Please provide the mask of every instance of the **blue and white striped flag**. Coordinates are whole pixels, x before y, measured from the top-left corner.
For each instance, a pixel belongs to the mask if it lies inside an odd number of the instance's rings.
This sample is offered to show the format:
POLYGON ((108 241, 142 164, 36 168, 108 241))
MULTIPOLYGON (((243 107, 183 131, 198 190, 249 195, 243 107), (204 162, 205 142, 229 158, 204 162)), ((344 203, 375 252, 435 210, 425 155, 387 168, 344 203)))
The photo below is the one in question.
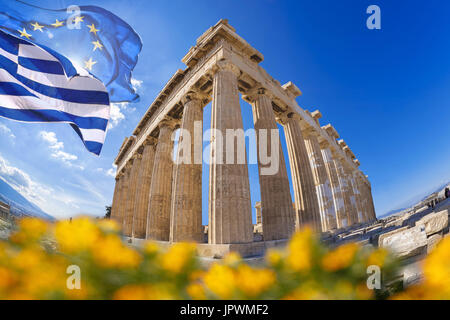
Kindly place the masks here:
POLYGON ((0 30, 0 116, 18 121, 33 122, 59 122, 70 123, 90 152, 99 155, 105 139, 106 131, 110 114, 109 95, 103 83, 86 72, 76 68, 68 59, 46 47, 33 44, 25 40, 6 33, 0 30))

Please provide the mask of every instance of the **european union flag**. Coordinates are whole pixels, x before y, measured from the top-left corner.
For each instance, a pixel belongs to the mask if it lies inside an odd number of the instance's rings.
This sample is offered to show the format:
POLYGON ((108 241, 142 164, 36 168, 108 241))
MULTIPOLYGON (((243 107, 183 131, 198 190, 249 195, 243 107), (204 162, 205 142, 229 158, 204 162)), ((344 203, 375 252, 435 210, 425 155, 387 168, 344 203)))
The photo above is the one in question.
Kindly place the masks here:
POLYGON ((132 72, 137 62, 142 46, 141 40, 137 33, 124 21, 112 13, 102 8, 95 6, 71 6, 65 9, 53 10, 30 5, 18 0, 16 1, 3 1, 0 10, 0 28, 11 34, 15 35, 39 45, 43 45, 69 58, 74 65, 85 69, 102 81, 108 91, 111 102, 128 102, 137 101, 138 97, 132 83, 132 72))

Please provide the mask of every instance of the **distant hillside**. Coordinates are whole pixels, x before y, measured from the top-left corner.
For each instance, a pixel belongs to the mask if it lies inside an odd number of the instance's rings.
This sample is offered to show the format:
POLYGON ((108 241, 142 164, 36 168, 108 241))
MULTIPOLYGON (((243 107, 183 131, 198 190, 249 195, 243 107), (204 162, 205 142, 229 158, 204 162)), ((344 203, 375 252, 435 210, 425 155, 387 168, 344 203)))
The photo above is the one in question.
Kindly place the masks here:
POLYGON ((29 201, 19 193, 15 190, 7 183, 4 180, 0 179, 0 201, 7 203, 11 206, 11 213, 16 216, 33 216, 48 220, 55 220, 53 217, 45 212, 37 206, 29 201))
POLYGON ((409 202, 405 207, 392 210, 383 214, 378 216, 378 218, 384 218, 409 209, 420 203, 426 199, 431 195, 435 193, 443 193, 443 190, 448 186, 450 186, 450 182, 449 182, 441 184, 437 187, 432 189, 431 191, 425 192, 419 196, 415 199, 410 201, 409 202))

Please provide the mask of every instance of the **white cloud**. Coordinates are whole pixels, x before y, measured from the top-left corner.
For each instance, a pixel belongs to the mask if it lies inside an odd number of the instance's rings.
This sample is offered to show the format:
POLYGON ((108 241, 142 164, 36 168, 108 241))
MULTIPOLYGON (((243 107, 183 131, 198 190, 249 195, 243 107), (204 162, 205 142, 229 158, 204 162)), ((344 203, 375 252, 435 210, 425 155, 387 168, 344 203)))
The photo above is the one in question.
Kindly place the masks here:
POLYGON ((8 135, 10 138, 14 139, 17 137, 12 133, 11 129, 4 124, 0 123, 0 132, 2 132, 8 135))
POLYGON ((12 166, 0 155, 0 178, 6 182, 14 189, 26 198, 31 202, 35 204, 44 209, 46 202, 45 196, 49 196, 53 193, 53 189, 33 181, 27 173, 16 167, 12 166))
POLYGON ((128 103, 111 103, 110 108, 110 120, 108 125, 108 129, 111 129, 117 126, 121 121, 125 119, 125 115, 122 112, 120 107, 125 108, 127 107, 123 105, 125 105, 128 103))
POLYGON ((114 163, 111 168, 107 169, 108 170, 101 168, 97 168, 97 171, 102 173, 109 177, 115 178, 117 169, 117 167, 114 163))
POLYGON ((84 167, 72 162, 78 159, 78 156, 63 151, 64 147, 64 143, 58 140, 55 133, 46 131, 40 131, 40 137, 48 144, 50 149, 52 150, 51 155, 55 159, 59 160, 68 166, 77 168, 84 171, 84 167))
POLYGON ((133 89, 137 92, 140 87, 141 89, 141 87, 143 83, 143 81, 142 80, 138 80, 133 78, 131 78, 131 82, 133 89))
POLYGON ((72 186, 77 188, 83 191, 82 195, 77 195, 69 193, 64 189, 59 186, 55 185, 51 187, 33 180, 27 173, 20 169, 9 164, 7 160, 0 155, 0 179, 6 182, 15 190, 28 200, 36 205, 46 212, 57 218, 66 218, 73 215, 74 210, 78 210, 82 207, 93 208, 89 210, 97 211, 103 209, 103 203, 107 203, 107 199, 87 180, 78 175, 77 181, 72 183, 72 186), (91 199, 85 195, 88 194, 93 195, 96 199, 91 199))

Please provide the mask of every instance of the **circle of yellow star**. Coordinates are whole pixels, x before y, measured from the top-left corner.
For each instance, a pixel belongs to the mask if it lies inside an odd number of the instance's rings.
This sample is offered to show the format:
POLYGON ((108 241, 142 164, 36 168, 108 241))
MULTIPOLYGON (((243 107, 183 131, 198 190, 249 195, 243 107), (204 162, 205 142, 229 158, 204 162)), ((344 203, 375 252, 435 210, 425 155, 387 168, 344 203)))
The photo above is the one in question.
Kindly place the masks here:
POLYGON ((75 17, 74 21, 75 23, 76 24, 80 22, 83 22, 84 16, 79 16, 75 17))
POLYGON ((90 28, 90 31, 88 32, 93 33, 96 35, 97 32, 101 30, 97 29, 96 29, 94 24, 92 22, 92 25, 87 25, 88 28, 90 28))
POLYGON ((64 22, 65 21, 60 21, 57 19, 56 18, 56 22, 52 24, 51 25, 56 28, 63 26, 64 22))
POLYGON ((29 38, 33 35, 27 33, 26 29, 24 27, 22 31, 20 30, 16 30, 20 32, 20 36, 22 37, 26 37, 27 39, 31 39, 29 38))
POLYGON ((94 44, 93 52, 94 51, 98 48, 101 50, 102 50, 103 46, 98 40, 94 42, 91 43, 94 44))
POLYGON ((92 70, 92 66, 98 62, 92 60, 92 58, 88 58, 90 59, 88 61, 84 61, 85 67, 86 70, 87 68, 90 72, 92 70))
POLYGON ((40 30, 38 31, 43 32, 43 30, 42 30, 44 26, 38 24, 40 23, 36 22, 33 24, 34 23, 29 23, 34 27, 33 31, 35 31, 40 30))

